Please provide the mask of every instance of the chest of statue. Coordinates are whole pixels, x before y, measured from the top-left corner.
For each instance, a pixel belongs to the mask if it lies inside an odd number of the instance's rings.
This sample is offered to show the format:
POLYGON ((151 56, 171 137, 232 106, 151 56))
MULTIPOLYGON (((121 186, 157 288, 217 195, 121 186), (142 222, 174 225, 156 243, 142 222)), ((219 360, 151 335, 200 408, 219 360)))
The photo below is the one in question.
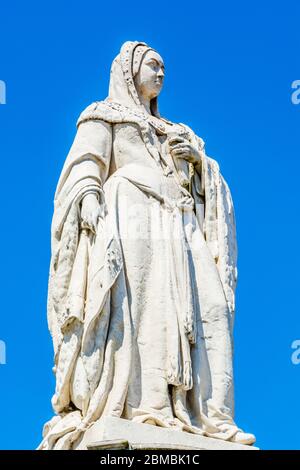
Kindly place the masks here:
POLYGON ((167 166, 174 173, 181 172, 183 179, 188 179, 188 165, 186 161, 174 162, 169 152, 168 143, 168 138, 173 137, 176 135, 186 136, 181 125, 173 124, 165 124, 163 132, 155 127, 149 126, 149 131, 145 133, 138 123, 118 123, 113 126, 113 153, 112 157, 113 163, 113 167, 116 169, 120 168, 129 163, 136 163, 146 167, 156 168, 161 165, 163 172, 167 166))
MULTIPOLYGON (((123 123, 121 124, 114 124, 113 131, 113 150, 110 175, 117 170, 133 163, 144 167, 146 172, 148 167, 157 171, 161 172, 162 181, 161 192, 173 199, 177 199, 182 197, 182 192, 176 176, 176 168, 168 151, 167 139, 168 137, 167 133, 163 134, 156 133, 154 128, 145 134, 137 123, 123 123)), ((174 130, 172 125, 172 131, 174 130)))
MULTIPOLYGON (((147 148, 139 125, 135 123, 122 123, 120 124, 114 124, 113 129, 113 153, 112 157, 116 169, 120 168, 127 164, 134 163, 147 167, 157 168, 157 165, 147 148)), ((149 132, 149 144, 159 151, 161 149, 156 148, 158 143, 149 132)))

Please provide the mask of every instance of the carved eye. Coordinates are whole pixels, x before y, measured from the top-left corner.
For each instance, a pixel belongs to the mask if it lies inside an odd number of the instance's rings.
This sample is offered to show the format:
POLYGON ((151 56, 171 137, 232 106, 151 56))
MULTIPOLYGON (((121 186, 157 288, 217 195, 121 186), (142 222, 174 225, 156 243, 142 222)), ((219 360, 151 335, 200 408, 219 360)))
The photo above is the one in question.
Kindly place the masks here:
POLYGON ((149 62, 147 62, 147 65, 154 70, 159 70, 161 68, 164 74, 164 65, 160 65, 157 61, 153 59, 154 60, 149 60, 149 62))
POLYGON ((157 65, 156 64, 154 61, 150 61, 149 63, 148 61, 148 65, 153 68, 157 65))

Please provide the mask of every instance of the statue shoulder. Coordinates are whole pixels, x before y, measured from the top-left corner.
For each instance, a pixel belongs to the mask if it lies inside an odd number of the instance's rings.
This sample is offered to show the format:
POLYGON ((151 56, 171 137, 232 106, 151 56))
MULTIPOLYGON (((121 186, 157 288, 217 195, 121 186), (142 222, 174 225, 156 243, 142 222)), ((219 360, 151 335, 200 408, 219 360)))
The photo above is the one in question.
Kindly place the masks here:
POLYGON ((106 100, 101 101, 96 101, 91 104, 84 109, 80 115, 77 121, 77 127, 84 122, 91 121, 103 121, 110 124, 117 123, 120 119, 120 115, 119 111, 115 108, 111 106, 110 102, 106 100))

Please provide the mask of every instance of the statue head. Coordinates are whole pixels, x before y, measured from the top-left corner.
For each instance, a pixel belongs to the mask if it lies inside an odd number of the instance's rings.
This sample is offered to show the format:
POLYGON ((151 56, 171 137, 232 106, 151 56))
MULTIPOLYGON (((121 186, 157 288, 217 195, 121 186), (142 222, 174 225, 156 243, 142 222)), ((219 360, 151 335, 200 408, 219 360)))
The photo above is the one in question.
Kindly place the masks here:
POLYGON ((163 86, 164 74, 164 65, 163 60, 157 52, 146 44, 141 42, 126 41, 123 45, 118 55, 114 60, 111 68, 111 72, 109 92, 109 99, 116 101, 129 107, 136 107, 141 108, 143 99, 149 100, 152 114, 159 117, 157 98, 163 86))
POLYGON ((157 97, 162 89, 164 77, 164 64, 162 59, 160 55, 155 51, 149 48, 144 54, 141 61, 139 68, 136 74, 134 74, 134 81, 138 94, 143 97, 150 100, 157 97))

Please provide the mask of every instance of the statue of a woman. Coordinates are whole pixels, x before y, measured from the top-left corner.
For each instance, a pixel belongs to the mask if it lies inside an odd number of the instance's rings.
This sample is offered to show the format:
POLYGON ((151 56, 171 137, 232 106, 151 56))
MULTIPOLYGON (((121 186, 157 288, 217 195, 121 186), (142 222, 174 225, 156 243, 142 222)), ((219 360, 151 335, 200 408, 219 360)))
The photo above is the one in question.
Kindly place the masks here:
POLYGON ((55 196, 55 207, 52 226, 52 255, 50 271, 48 301, 48 321, 54 344, 56 388, 52 401, 56 416, 44 426, 44 440, 39 448, 50 449, 75 448, 77 441, 88 426, 105 416, 114 416, 138 422, 173 428, 239 443, 252 444, 255 440, 253 435, 242 432, 233 421, 233 407, 232 334, 236 277, 236 242, 234 212, 230 193, 215 161, 205 155, 203 140, 185 125, 173 123, 162 117, 158 109, 158 97, 164 80, 164 63, 159 54, 144 43, 126 42, 112 64, 109 95, 104 101, 92 103, 79 117, 77 134, 60 176, 55 196))

